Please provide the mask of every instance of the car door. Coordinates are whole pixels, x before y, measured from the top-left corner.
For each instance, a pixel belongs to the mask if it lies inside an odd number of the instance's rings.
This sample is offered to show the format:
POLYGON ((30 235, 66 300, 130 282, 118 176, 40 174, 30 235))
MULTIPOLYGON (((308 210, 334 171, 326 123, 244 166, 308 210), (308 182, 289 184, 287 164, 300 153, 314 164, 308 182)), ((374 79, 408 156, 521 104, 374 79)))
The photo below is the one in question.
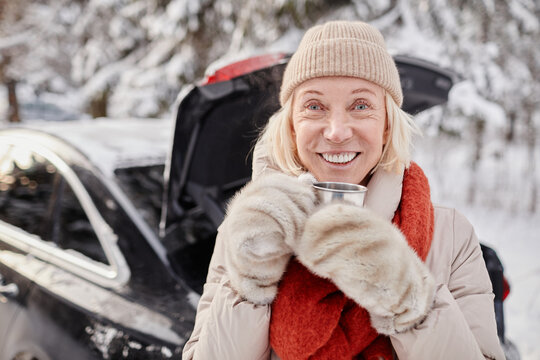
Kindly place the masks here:
POLYGON ((4 335, 0 349, 0 360, 27 359, 100 359, 104 358, 147 359, 161 359, 179 355, 193 322, 195 312, 187 291, 171 275, 149 245, 147 239, 126 211, 127 199, 119 201, 120 194, 112 196, 99 172, 93 173, 88 159, 64 142, 43 135, 0 132, 0 146, 5 148, 0 154, 0 272, 4 277, 4 282, 14 284, 24 291, 0 304, 1 317, 0 324, 4 335))
POLYGON ((32 280, 24 276, 1 260, 10 254, 12 249, 4 241, 12 231, 20 231, 19 226, 32 231, 30 224, 38 223, 36 217, 45 202, 39 201, 34 204, 30 202, 40 197, 43 193, 37 191, 35 179, 31 180, 23 174, 24 169, 30 168, 26 151, 18 152, 5 142, 0 142, 0 148, 0 196, 0 355, 4 359, 7 339, 11 336, 18 315, 23 310, 32 285, 32 280), (35 197, 29 197, 28 192, 34 192, 35 197))
MULTIPOLYGON (((12 271, 11 267, 6 267, 0 261, 0 346, 0 358, 2 358, 2 349, 4 349, 5 340, 8 336, 10 332, 17 316, 21 310, 21 305, 25 302, 31 286, 31 281, 23 277, 20 277, 16 271, 12 271)), ((0 254, 3 254, 4 250, 0 250, 0 254)))
MULTIPOLYGON (((87 214, 72 187, 80 184, 68 179, 68 169, 53 154, 21 141, 9 144, 4 141, 0 169, 0 274, 2 281, 0 304, 0 359, 12 359, 17 356, 40 359, 70 358, 83 359, 99 357, 99 343, 88 346, 96 336, 94 328, 100 324, 92 322, 92 314, 99 314, 99 304, 108 302, 110 296, 108 287, 115 284, 121 286, 129 277, 129 270, 118 261, 119 257, 113 246, 108 249, 103 244, 87 214)), ((107 227, 102 224, 102 238, 107 232, 107 227)))

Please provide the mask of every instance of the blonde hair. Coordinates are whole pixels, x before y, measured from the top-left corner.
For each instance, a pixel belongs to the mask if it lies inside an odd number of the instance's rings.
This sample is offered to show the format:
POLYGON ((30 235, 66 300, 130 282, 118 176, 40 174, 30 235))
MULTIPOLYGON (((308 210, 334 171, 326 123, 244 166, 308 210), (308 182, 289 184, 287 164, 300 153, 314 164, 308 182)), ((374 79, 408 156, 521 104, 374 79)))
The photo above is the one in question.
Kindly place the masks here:
POLYGON ((421 135, 421 131, 414 121, 413 117, 404 111, 397 105, 392 96, 386 93, 385 100, 387 119, 387 124, 388 132, 386 142, 379 162, 373 171, 380 167, 388 171, 399 171, 403 168, 409 168, 411 160, 412 140, 413 135, 421 135))
MULTIPOLYGON (((297 176, 306 171, 299 158, 293 133, 292 110, 292 96, 290 96, 279 110, 271 116, 268 123, 261 133, 258 141, 266 154, 272 166, 278 168, 283 172, 292 175, 297 176)), ((372 171, 372 173, 380 167, 388 171, 393 171, 397 172, 404 168, 408 168, 411 160, 411 142, 413 134, 421 134, 420 130, 414 122, 412 116, 401 109, 390 94, 385 91, 385 98, 387 125, 387 138, 379 161, 372 171)))

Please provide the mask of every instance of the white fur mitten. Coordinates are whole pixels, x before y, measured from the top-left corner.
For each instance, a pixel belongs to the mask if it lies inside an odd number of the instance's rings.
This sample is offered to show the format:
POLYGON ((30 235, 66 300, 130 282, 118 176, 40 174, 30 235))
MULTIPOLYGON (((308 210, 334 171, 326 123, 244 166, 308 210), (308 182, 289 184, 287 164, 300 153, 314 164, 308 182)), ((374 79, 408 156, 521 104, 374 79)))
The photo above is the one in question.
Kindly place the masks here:
POLYGON ((277 285, 283 274, 292 253, 289 244, 301 236, 307 216, 313 211, 315 206, 316 196, 311 186, 303 180, 277 172, 272 172, 260 177, 246 185, 233 199, 229 205, 225 219, 219 230, 224 233, 226 241, 226 264, 232 287, 245 299, 256 304, 268 304, 272 302, 277 292, 277 285))
POLYGON ((412 328, 426 317, 432 305, 435 288, 433 277, 425 265, 406 241, 405 237, 394 225, 367 209, 344 203, 334 203, 322 207, 311 215, 306 222, 305 228, 300 241, 294 248, 299 261, 316 274, 332 281, 349 297, 369 312, 372 325, 379 333, 389 335, 412 328))

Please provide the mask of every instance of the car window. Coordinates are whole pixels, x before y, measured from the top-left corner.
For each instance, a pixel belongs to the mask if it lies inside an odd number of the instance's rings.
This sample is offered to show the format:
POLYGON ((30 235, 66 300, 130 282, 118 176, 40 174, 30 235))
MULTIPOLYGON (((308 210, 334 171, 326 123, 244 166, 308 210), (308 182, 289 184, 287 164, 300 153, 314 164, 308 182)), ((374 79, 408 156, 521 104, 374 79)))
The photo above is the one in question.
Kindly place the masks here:
POLYGON ((65 250, 74 250, 96 261, 108 264, 106 256, 97 236, 92 227, 85 212, 71 188, 54 164, 38 154, 28 150, 21 146, 10 146, 0 158, 0 220, 20 228, 27 232, 38 236, 43 240, 65 250))
POLYGON ((141 166, 137 167, 121 168, 115 170, 115 174, 123 190, 154 232, 157 234, 159 224, 163 194, 163 179, 164 165, 160 164, 161 165, 141 166))

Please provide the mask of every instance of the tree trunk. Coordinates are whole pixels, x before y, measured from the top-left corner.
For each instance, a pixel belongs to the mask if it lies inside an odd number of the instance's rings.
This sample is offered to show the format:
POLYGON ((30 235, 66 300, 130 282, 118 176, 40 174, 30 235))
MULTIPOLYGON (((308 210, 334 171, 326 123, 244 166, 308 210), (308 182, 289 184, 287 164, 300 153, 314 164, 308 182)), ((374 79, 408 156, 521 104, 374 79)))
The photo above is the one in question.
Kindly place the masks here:
POLYGON ((16 81, 12 79, 7 79, 6 84, 8 92, 8 105, 9 103, 8 112, 8 121, 13 123, 17 123, 21 121, 19 114, 19 106, 16 93, 16 81))
POLYGON ((108 101, 109 89, 107 88, 92 98, 88 107, 89 112, 93 118, 106 117, 107 115, 107 107, 108 101))
POLYGON ((485 120, 481 118, 475 116, 471 118, 474 128, 474 152, 470 168, 471 174, 467 196, 467 202, 471 205, 475 203, 476 199, 477 184, 478 180, 477 178, 478 168, 481 159, 483 147, 483 138, 485 130, 485 120))
POLYGON ((530 183, 529 206, 529 210, 531 213, 535 213, 538 200, 538 180, 536 174, 537 171, 536 166, 536 156, 535 152, 536 148, 536 129, 534 121, 535 111, 535 105, 529 101, 525 101, 524 112, 527 117, 526 123, 527 131, 526 140, 527 138, 528 160, 528 176, 530 183))
POLYGON ((509 125, 506 134, 506 139, 507 143, 511 143, 513 142, 515 137, 516 119, 517 116, 515 111, 511 111, 507 113, 507 117, 509 122, 509 125))

